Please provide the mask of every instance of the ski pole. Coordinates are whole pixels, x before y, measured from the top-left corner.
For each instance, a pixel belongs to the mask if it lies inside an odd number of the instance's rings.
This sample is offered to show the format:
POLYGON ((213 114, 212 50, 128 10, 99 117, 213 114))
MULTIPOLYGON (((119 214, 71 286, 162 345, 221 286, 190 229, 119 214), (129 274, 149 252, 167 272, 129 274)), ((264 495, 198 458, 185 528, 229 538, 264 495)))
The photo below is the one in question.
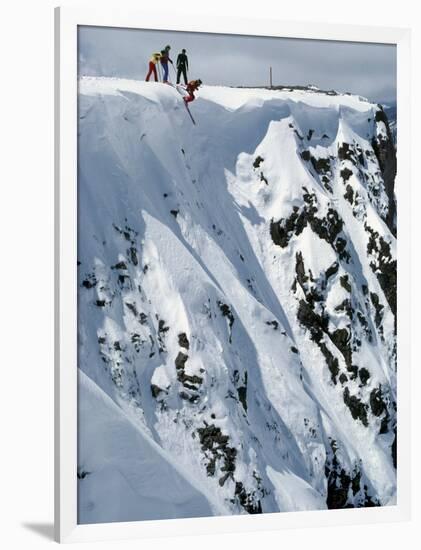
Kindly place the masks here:
POLYGON ((176 79, 176 83, 177 81, 177 75, 178 77, 177 72, 175 69, 173 64, 171 64, 172 68, 173 68, 176 79))
POLYGON ((159 63, 158 65, 158 69, 159 81, 162 82, 161 69, 159 63))

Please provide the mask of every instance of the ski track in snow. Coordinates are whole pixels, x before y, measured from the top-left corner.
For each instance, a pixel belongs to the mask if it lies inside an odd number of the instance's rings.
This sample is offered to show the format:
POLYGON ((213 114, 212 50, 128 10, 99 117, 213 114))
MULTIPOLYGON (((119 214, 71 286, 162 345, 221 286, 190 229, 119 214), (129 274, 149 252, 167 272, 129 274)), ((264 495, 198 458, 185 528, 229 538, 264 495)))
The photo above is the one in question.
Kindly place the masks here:
POLYGON ((79 239, 78 244, 79 310, 79 523, 88 523, 383 505, 395 502, 396 346, 393 284, 396 244, 385 165, 392 162, 387 123, 378 107, 359 97, 306 90, 284 91, 203 86, 191 108, 198 125, 194 127, 174 87, 120 79, 85 77, 79 81, 79 239))

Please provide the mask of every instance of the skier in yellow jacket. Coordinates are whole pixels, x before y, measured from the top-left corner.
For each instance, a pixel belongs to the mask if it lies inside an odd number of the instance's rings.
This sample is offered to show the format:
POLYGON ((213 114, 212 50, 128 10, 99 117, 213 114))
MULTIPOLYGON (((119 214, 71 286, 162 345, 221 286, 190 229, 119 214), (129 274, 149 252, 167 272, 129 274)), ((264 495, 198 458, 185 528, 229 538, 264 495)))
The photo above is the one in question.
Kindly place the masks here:
POLYGON ((159 53, 153 53, 151 58, 149 62, 149 71, 146 77, 146 81, 148 81, 153 73, 155 80, 156 83, 158 81, 158 77, 157 72, 156 65, 159 61, 161 58, 161 54, 159 53))

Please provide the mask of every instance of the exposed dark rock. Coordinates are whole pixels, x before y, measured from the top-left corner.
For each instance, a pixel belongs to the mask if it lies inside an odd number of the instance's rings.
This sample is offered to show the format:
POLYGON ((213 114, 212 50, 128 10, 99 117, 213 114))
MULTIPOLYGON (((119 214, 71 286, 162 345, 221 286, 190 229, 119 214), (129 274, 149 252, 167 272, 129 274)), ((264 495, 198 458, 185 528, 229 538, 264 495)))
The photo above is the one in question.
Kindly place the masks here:
POLYGON ((125 302, 126 307, 132 312, 135 317, 137 317, 138 313, 136 306, 134 303, 125 302))
POLYGON ((370 295, 371 301, 375 309, 375 323, 378 328, 379 328, 382 322, 383 316, 383 312, 384 306, 380 303, 379 298, 377 294, 373 292, 370 292, 370 295))
POLYGON ((341 373, 339 377, 339 381, 342 385, 345 384, 348 380, 347 376, 343 373, 341 373))
MULTIPOLYGON (((340 175, 345 183, 346 183, 353 174, 352 170, 351 170, 346 167, 341 170, 340 175)), ((349 186, 350 185, 346 186, 349 187, 349 186)))
POLYGON ((125 285, 126 281, 129 281, 130 279, 131 278, 127 275, 123 274, 119 274, 118 277, 118 282, 120 287, 122 287, 125 285))
POLYGON ((312 156, 311 157, 311 162, 314 169, 319 175, 323 175, 327 173, 330 173, 331 169, 330 162, 329 158, 316 158, 312 156))
POLYGON ((390 244, 385 241, 379 234, 366 224, 365 228, 369 234, 369 240, 367 246, 367 254, 372 255, 373 261, 369 264, 375 274, 384 293, 387 301, 396 319, 397 299, 397 262, 392 257, 390 244))
POLYGON ((247 386, 248 376, 246 371, 244 374, 244 385, 241 386, 237 388, 238 396, 239 399, 243 407, 245 412, 247 413, 247 386))
POLYGON ((153 397, 156 398, 162 393, 164 392, 164 390, 158 386, 153 384, 151 384, 151 392, 153 397))
POLYGON ((332 383, 337 384, 336 378, 339 372, 339 364, 337 359, 329 350, 324 342, 320 342, 318 345, 326 360, 327 365, 331 374, 332 383))
POLYGON ((179 213, 179 210, 175 209, 171 209, 173 210, 170 210, 171 215, 173 215, 176 219, 179 213))
POLYGON ((343 161, 348 160, 355 164, 355 155, 353 150, 350 144, 345 142, 338 146, 338 156, 339 160, 343 161))
POLYGON ((178 336, 178 340, 179 346, 189 350, 189 341, 187 337, 186 333, 180 333, 178 336))
POLYGON ((325 467, 325 472, 327 479, 327 497, 326 501, 328 509, 338 509, 358 507, 370 507, 379 505, 378 501, 369 495, 367 485, 362 486, 362 472, 357 464, 352 471, 347 471, 340 463, 337 452, 338 448, 335 440, 331 440, 331 451, 327 457, 325 467))
POLYGON ((361 383, 364 387, 366 385, 370 378, 370 374, 368 370, 364 367, 361 367, 358 373, 359 376, 361 381, 361 383))
POLYGON ((253 163, 253 167, 256 169, 260 167, 260 165, 264 160, 260 155, 256 157, 253 163))
POLYGON ((330 277, 337 273, 339 268, 339 263, 337 262, 335 262, 326 270, 325 275, 325 281, 327 282, 330 277))
POLYGON ((336 210, 329 208, 326 216, 321 219, 315 217, 311 217, 310 224, 313 230, 320 238, 325 240, 332 245, 338 235, 342 230, 343 226, 343 222, 340 218, 336 210))
POLYGON ((342 303, 335 307, 335 311, 344 311, 350 320, 354 319, 353 318, 353 314, 354 314, 351 302, 349 299, 345 299, 342 303))
POLYGON ((341 485, 337 486, 336 481, 328 482, 328 486, 327 497, 326 502, 328 509, 341 509, 346 507, 348 496, 348 492, 350 480, 347 476, 345 488, 341 485))
POLYGON ((258 514, 262 513, 262 509, 260 500, 256 500, 253 494, 246 491, 242 482, 236 482, 235 487, 235 495, 238 499, 241 506, 250 514, 258 514))
POLYGON ((369 372, 366 368, 363 367, 359 369, 359 376, 362 385, 366 385, 370 377, 370 373, 369 372))
POLYGON ((328 321, 322 317, 314 312, 312 308, 305 300, 301 299, 299 303, 299 309, 298 307, 297 317, 300 323, 304 325, 310 332, 311 336, 314 341, 319 342, 323 337, 323 332, 327 330, 328 321))
POLYGON ((357 471, 355 475, 352 479, 351 481, 351 485, 352 491, 354 496, 360 491, 361 487, 360 483, 361 479, 361 472, 359 471, 357 471))
POLYGON ((199 400, 199 396, 197 395, 192 395, 187 393, 183 391, 182 390, 179 394, 180 398, 193 404, 196 404, 199 400))
POLYGON ((269 183, 267 179, 264 175, 263 172, 260 172, 260 181, 263 181, 267 186, 269 183))
POLYGON ((354 419, 359 419, 364 426, 368 427, 367 409, 367 405, 362 402, 358 397, 350 394, 348 387, 345 387, 343 394, 344 402, 350 410, 351 414, 354 419))
POLYGON ((138 260, 136 248, 132 246, 128 250, 128 254, 131 262, 136 266, 138 265, 138 260))
POLYGON ((183 352, 179 352, 175 360, 175 364, 177 373, 177 378, 179 382, 183 384, 184 387, 190 390, 197 391, 202 383, 203 382, 203 378, 197 375, 189 375, 185 373, 185 365, 188 359, 188 355, 184 354, 183 352))
POLYGON ((347 366, 351 365, 352 359, 352 351, 350 343, 350 333, 348 329, 345 328, 341 329, 337 329, 333 332, 328 334, 335 345, 341 352, 345 360, 347 366))
POLYGON ((165 326, 165 321, 161 319, 158 324, 158 332, 163 333, 168 332, 169 328, 168 326, 165 326))
POLYGON ((373 414, 378 417, 382 415, 382 413, 387 410, 386 405, 383 399, 381 385, 377 388, 373 389, 370 395, 370 406, 373 414))
POLYGON ((303 260, 302 254, 303 253, 300 252, 296 253, 296 268, 297 280, 300 285, 303 289, 304 291, 304 287, 305 283, 309 280, 305 273, 304 261, 303 260))
POLYGON ((125 240, 129 242, 133 245, 135 244, 138 233, 127 225, 123 228, 120 227, 115 224, 112 224, 114 229, 121 235, 123 236, 125 240))
POLYGON ((310 193, 303 187, 304 192, 303 199, 306 204, 301 210, 295 206, 289 218, 283 218, 276 222, 271 220, 270 231, 273 242, 283 248, 287 246, 293 234, 300 235, 304 228, 308 225, 321 239, 325 240, 339 253, 340 257, 348 254, 345 252, 346 242, 345 238, 340 241, 338 236, 343 227, 343 222, 335 209, 329 208, 327 214, 322 218, 316 217, 317 207, 317 200, 315 195, 310 193))
POLYGON ((111 269, 123 270, 127 270, 127 265, 124 261, 120 261, 122 262, 119 262, 113 266, 111 266, 111 269))
POLYGON ((294 230, 296 231, 296 222, 299 216, 297 211, 293 211, 293 212, 287 220, 282 219, 277 222, 271 221, 270 227, 270 231, 271 237, 274 243, 279 246, 283 248, 287 246, 290 239, 294 230))
POLYGON ((183 352, 179 352, 175 360, 175 363, 176 369, 184 369, 185 364, 188 359, 188 355, 184 354, 183 352))
POLYGON ((347 370, 350 374, 350 376, 351 380, 355 380, 357 379, 359 370, 358 366, 354 365, 347 365, 347 370))
POLYGON ((302 141, 304 138, 304 137, 300 135, 296 128, 294 128, 294 132, 298 138, 299 139, 302 141))
POLYGON ((201 448, 208 460, 206 468, 208 476, 215 476, 217 463, 222 465, 220 467, 221 472, 225 472, 225 474, 219 481, 222 487, 229 477, 233 478, 233 474, 235 471, 235 464, 237 453, 236 449, 228 445, 229 440, 229 436, 222 433, 221 429, 214 424, 210 425, 204 421, 204 427, 197 430, 199 437, 201 448))
POLYGON ((219 307, 222 314, 222 315, 228 319, 229 329, 230 334, 229 335, 229 341, 231 344, 232 340, 232 327, 234 323, 234 316, 229 306, 220 301, 218 301, 218 307, 219 307))
POLYGON ((396 150, 386 114, 380 106, 375 117, 376 122, 382 122, 385 124, 387 137, 384 139, 373 137, 372 144, 373 149, 379 164, 386 191, 389 201, 389 206, 387 215, 385 220, 392 233, 396 235, 395 217, 396 213, 396 207, 394 189, 396 173, 397 169, 396 150))
POLYGON ((354 191, 351 185, 349 184, 347 184, 346 189, 346 193, 344 194, 344 198, 352 205, 354 201, 354 191))
POLYGON ((276 330, 277 330, 279 326, 279 323, 275 320, 271 321, 266 321, 266 324, 273 327, 275 331, 276 330))
POLYGON ((87 277, 83 280, 82 285, 83 287, 87 289, 90 289, 96 286, 97 282, 98 282, 94 274, 90 274, 86 276, 87 277))
POLYGON ((370 328, 367 320, 363 313, 361 311, 357 311, 357 316, 360 323, 362 327, 369 342, 372 342, 373 336, 372 337, 372 332, 370 328))
POLYGON ((326 502, 328 509, 340 509, 348 507, 348 494, 352 479, 340 465, 337 456, 337 448, 335 440, 331 440, 331 447, 332 455, 330 460, 327 459, 325 467, 325 471, 327 479, 327 495, 326 502))
POLYGON ((340 259, 345 260, 343 261, 349 262, 350 258, 350 256, 346 249, 347 243, 346 239, 342 238, 343 237, 338 237, 336 240, 334 248, 335 248, 339 255, 340 259))
POLYGON ((351 293, 352 289, 352 288, 349 282, 349 277, 346 273, 345 275, 340 277, 340 283, 342 287, 350 293, 351 293))

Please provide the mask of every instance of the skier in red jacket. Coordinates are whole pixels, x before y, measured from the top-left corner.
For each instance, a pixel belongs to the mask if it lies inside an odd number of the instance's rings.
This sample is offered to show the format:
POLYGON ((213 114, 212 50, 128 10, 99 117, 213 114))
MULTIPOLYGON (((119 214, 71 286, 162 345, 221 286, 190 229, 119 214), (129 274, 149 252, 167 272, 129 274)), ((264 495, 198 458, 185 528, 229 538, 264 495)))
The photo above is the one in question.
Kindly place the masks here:
POLYGON ((194 101, 195 97, 194 92, 201 86, 202 82, 200 79, 196 79, 198 80, 193 80, 188 83, 186 87, 186 91, 190 94, 189 95, 184 97, 184 101, 187 103, 194 101))

